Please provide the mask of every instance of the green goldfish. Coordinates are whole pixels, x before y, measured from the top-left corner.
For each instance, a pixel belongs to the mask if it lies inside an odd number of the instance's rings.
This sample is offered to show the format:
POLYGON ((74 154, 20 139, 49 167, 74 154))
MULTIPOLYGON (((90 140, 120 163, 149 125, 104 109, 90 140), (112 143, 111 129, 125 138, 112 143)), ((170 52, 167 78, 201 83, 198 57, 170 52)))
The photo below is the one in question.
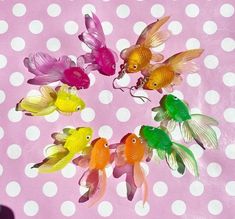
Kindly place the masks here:
POLYGON ((44 116, 50 114, 56 110, 64 114, 70 114, 74 112, 82 110, 85 108, 85 104, 83 100, 77 96, 77 91, 75 87, 70 87, 66 85, 62 85, 62 86, 57 89, 59 90, 55 90, 48 86, 43 86, 40 88, 41 96, 32 96, 24 98, 17 104, 16 109, 18 111, 25 111, 26 115, 39 116, 44 116))
POLYGON ((169 94, 164 96, 160 101, 160 106, 154 108, 151 110, 157 113, 154 119, 157 121, 161 121, 161 126, 166 128, 170 132, 175 129, 177 123, 179 123, 182 135, 185 142, 190 142, 194 139, 204 150, 206 147, 210 149, 214 149, 218 147, 218 142, 217 137, 215 132, 211 126, 217 126, 218 122, 214 119, 205 115, 199 114, 191 114, 189 108, 185 102, 179 99, 173 95, 169 94))
POLYGON ((92 137, 93 131, 91 128, 87 127, 80 127, 76 129, 68 128, 63 129, 63 133, 56 133, 52 134, 52 138, 55 140, 53 145, 46 149, 46 158, 40 163, 35 164, 32 168, 38 168, 39 173, 48 173, 57 171, 63 169, 73 158, 76 154, 84 153, 86 151, 88 144, 90 141, 92 137))
POLYGON ((141 126, 141 128, 139 134, 142 139, 147 143, 148 147, 157 151, 157 154, 161 160, 166 159, 167 163, 170 167, 171 168, 175 170, 176 169, 179 173, 183 174, 185 171, 185 167, 188 169, 191 174, 195 176, 199 176, 198 167, 197 162, 191 150, 184 146, 180 144, 171 141, 171 140, 167 133, 163 130, 162 129, 149 126, 141 126))

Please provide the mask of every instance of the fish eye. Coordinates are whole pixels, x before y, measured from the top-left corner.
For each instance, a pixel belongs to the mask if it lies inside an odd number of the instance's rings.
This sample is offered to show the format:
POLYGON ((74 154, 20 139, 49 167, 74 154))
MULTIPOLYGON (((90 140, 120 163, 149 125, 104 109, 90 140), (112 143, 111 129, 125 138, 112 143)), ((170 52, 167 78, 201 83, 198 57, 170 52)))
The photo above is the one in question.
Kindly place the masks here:
POLYGON ((134 144, 136 143, 136 139, 134 137, 132 140, 133 145, 134 144))
POLYGON ((90 137, 89 135, 85 137, 87 138, 85 139, 90 140, 91 136, 90 137))
POLYGON ((105 142, 104 147, 108 148, 108 144, 106 143, 105 142))
POLYGON ((137 65, 136 64, 132 66, 134 67, 132 68, 137 69, 137 65))
POLYGON ((78 112, 81 108, 79 105, 77 108, 77 110, 78 112))
POLYGON ((156 88, 157 84, 158 83, 153 83, 153 87, 154 85, 156 88))
POLYGON ((178 100, 178 98, 174 96, 174 100, 178 100))

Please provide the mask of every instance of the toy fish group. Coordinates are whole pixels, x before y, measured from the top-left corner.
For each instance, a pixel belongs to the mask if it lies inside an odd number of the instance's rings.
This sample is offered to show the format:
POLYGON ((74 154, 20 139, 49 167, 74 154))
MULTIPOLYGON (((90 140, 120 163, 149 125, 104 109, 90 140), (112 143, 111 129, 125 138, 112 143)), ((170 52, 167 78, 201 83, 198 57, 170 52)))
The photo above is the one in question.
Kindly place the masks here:
MULTIPOLYGON (((107 139, 99 137, 92 140, 94 130, 90 127, 65 128, 60 132, 51 135, 54 141, 52 146, 46 148, 46 155, 42 162, 36 163, 32 168, 38 169, 39 173, 51 173, 61 170, 71 161, 77 166, 85 169, 79 181, 79 186, 84 186, 88 189, 79 199, 80 203, 88 202, 90 206, 100 201, 105 193, 107 183, 106 168, 109 164, 114 164, 113 173, 114 179, 125 175, 127 199, 132 201, 137 190, 142 188, 142 199, 144 204, 148 199, 148 185, 145 172, 141 165, 144 162, 150 162, 154 151, 158 159, 165 160, 170 168, 184 174, 186 169, 194 176, 199 176, 198 164, 191 150, 187 147, 172 140, 171 133, 178 124, 184 139, 186 143, 195 140, 202 148, 215 149, 219 146, 216 134, 212 127, 219 125, 215 119, 201 114, 191 114, 189 106, 183 101, 171 94, 163 95, 159 103, 160 105, 151 109, 156 113, 154 119, 161 124, 157 127, 142 125, 138 135, 131 133, 126 134, 118 143, 109 144, 107 139)), ((56 111, 66 115, 85 109, 85 102, 78 96, 77 91, 81 89, 87 89, 91 83, 88 74, 92 71, 97 71, 104 76, 111 76, 115 74, 118 59, 116 53, 107 47, 101 23, 96 15, 85 15, 85 22, 86 30, 78 36, 81 42, 85 43, 92 51, 78 57, 76 63, 67 56, 63 56, 57 59, 45 53, 40 52, 30 55, 24 59, 24 64, 30 73, 34 74, 34 78, 28 80, 28 84, 40 85, 40 95, 24 97, 16 106, 16 110, 31 116, 44 116, 56 111), (50 83, 59 81, 63 83, 52 89, 50 83)), ((113 87, 116 88, 115 81, 121 78, 126 74, 141 73, 143 77, 139 78, 135 86, 128 87, 132 96, 141 98, 144 102, 144 97, 136 96, 132 93, 133 89, 157 90, 160 94, 164 91, 172 92, 175 85, 181 84, 183 73, 193 73, 199 71, 193 60, 203 54, 203 49, 196 49, 184 51, 176 54, 165 60, 162 54, 154 52, 152 49, 161 45, 171 36, 170 30, 159 30, 171 18, 167 16, 152 23, 144 29, 135 44, 121 51, 120 57, 123 61, 119 75, 113 79, 113 87)))

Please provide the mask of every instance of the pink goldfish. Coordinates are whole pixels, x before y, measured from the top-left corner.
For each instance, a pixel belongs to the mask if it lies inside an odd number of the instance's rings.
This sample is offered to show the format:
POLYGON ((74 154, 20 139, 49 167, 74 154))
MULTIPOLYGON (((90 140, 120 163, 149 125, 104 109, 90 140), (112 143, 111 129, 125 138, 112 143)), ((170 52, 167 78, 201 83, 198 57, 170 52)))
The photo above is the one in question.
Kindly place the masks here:
POLYGON ((116 53, 106 46, 104 33, 100 22, 98 18, 95 14, 94 15, 93 13, 91 18, 87 13, 85 16, 85 23, 87 30, 88 31, 84 32, 80 35, 79 34, 79 39, 84 43, 92 50, 91 53, 86 53, 86 54, 79 57, 78 59, 83 59, 84 62, 88 64, 87 68, 85 68, 89 71, 92 71, 97 70, 102 74, 108 76, 114 75, 115 73, 116 67, 116 63, 118 60, 116 53))

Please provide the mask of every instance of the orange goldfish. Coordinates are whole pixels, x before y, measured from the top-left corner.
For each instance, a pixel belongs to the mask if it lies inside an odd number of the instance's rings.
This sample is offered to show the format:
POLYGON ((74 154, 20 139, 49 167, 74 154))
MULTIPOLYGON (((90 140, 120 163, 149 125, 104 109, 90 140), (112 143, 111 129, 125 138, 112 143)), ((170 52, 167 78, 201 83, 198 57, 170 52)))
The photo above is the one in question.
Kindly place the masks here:
MULTIPOLYGON (((191 49, 193 50, 189 50, 182 52, 178 53, 172 56, 165 61, 161 64, 152 65, 145 73, 145 77, 143 78, 139 78, 137 83, 136 86, 131 87, 130 90, 131 92, 133 87, 137 89, 141 87, 144 89, 149 90, 156 90, 161 93, 163 89, 168 92, 172 92, 173 90, 174 85, 179 85, 182 81, 182 79, 181 74, 186 72, 189 73, 194 73, 198 71, 198 67, 196 65, 192 60, 198 57, 202 54, 204 50, 202 49, 191 49)), ((139 96, 136 96, 131 93, 132 96, 137 97, 139 96)))
POLYGON ((103 196, 105 192, 106 188, 106 182, 107 180, 105 168, 109 163, 110 161, 110 152, 107 140, 104 138, 98 138, 91 143, 91 147, 87 149, 89 150, 88 151, 85 156, 80 156, 77 158, 73 160, 73 163, 81 167, 88 167, 88 168, 84 173, 80 179, 79 181, 79 185, 85 185, 88 189, 88 191, 81 196, 79 200, 82 203, 87 201, 96 194, 98 195, 96 197, 90 205, 91 206, 99 201, 103 196), (99 190, 98 194, 97 190, 99 190))
POLYGON ((126 178, 127 196, 128 200, 132 200, 136 191, 136 189, 141 187, 143 184, 143 202, 145 203, 147 199, 148 195, 148 187, 144 171, 141 166, 140 164, 145 158, 147 162, 148 161, 147 156, 147 150, 148 150, 144 142, 134 134, 130 133, 123 137, 123 138, 118 146, 117 146, 115 154, 115 167, 113 171, 114 178, 118 178, 122 175, 126 173, 126 178))
MULTIPOLYGON (((121 66, 121 70, 118 77, 114 79, 114 81, 121 78, 126 73, 137 73, 137 72, 146 70, 152 61, 155 62, 159 62, 163 60, 164 58, 162 54, 158 53, 153 53, 153 51, 151 51, 151 48, 158 47, 168 39, 170 35, 170 31, 169 30, 159 31, 160 27, 166 23, 170 17, 168 16, 148 25, 148 26, 143 30, 136 43, 136 44, 130 47, 123 50, 122 50, 120 55, 124 62, 121 66)), ((113 83, 114 88, 118 88, 114 85, 113 83)))

